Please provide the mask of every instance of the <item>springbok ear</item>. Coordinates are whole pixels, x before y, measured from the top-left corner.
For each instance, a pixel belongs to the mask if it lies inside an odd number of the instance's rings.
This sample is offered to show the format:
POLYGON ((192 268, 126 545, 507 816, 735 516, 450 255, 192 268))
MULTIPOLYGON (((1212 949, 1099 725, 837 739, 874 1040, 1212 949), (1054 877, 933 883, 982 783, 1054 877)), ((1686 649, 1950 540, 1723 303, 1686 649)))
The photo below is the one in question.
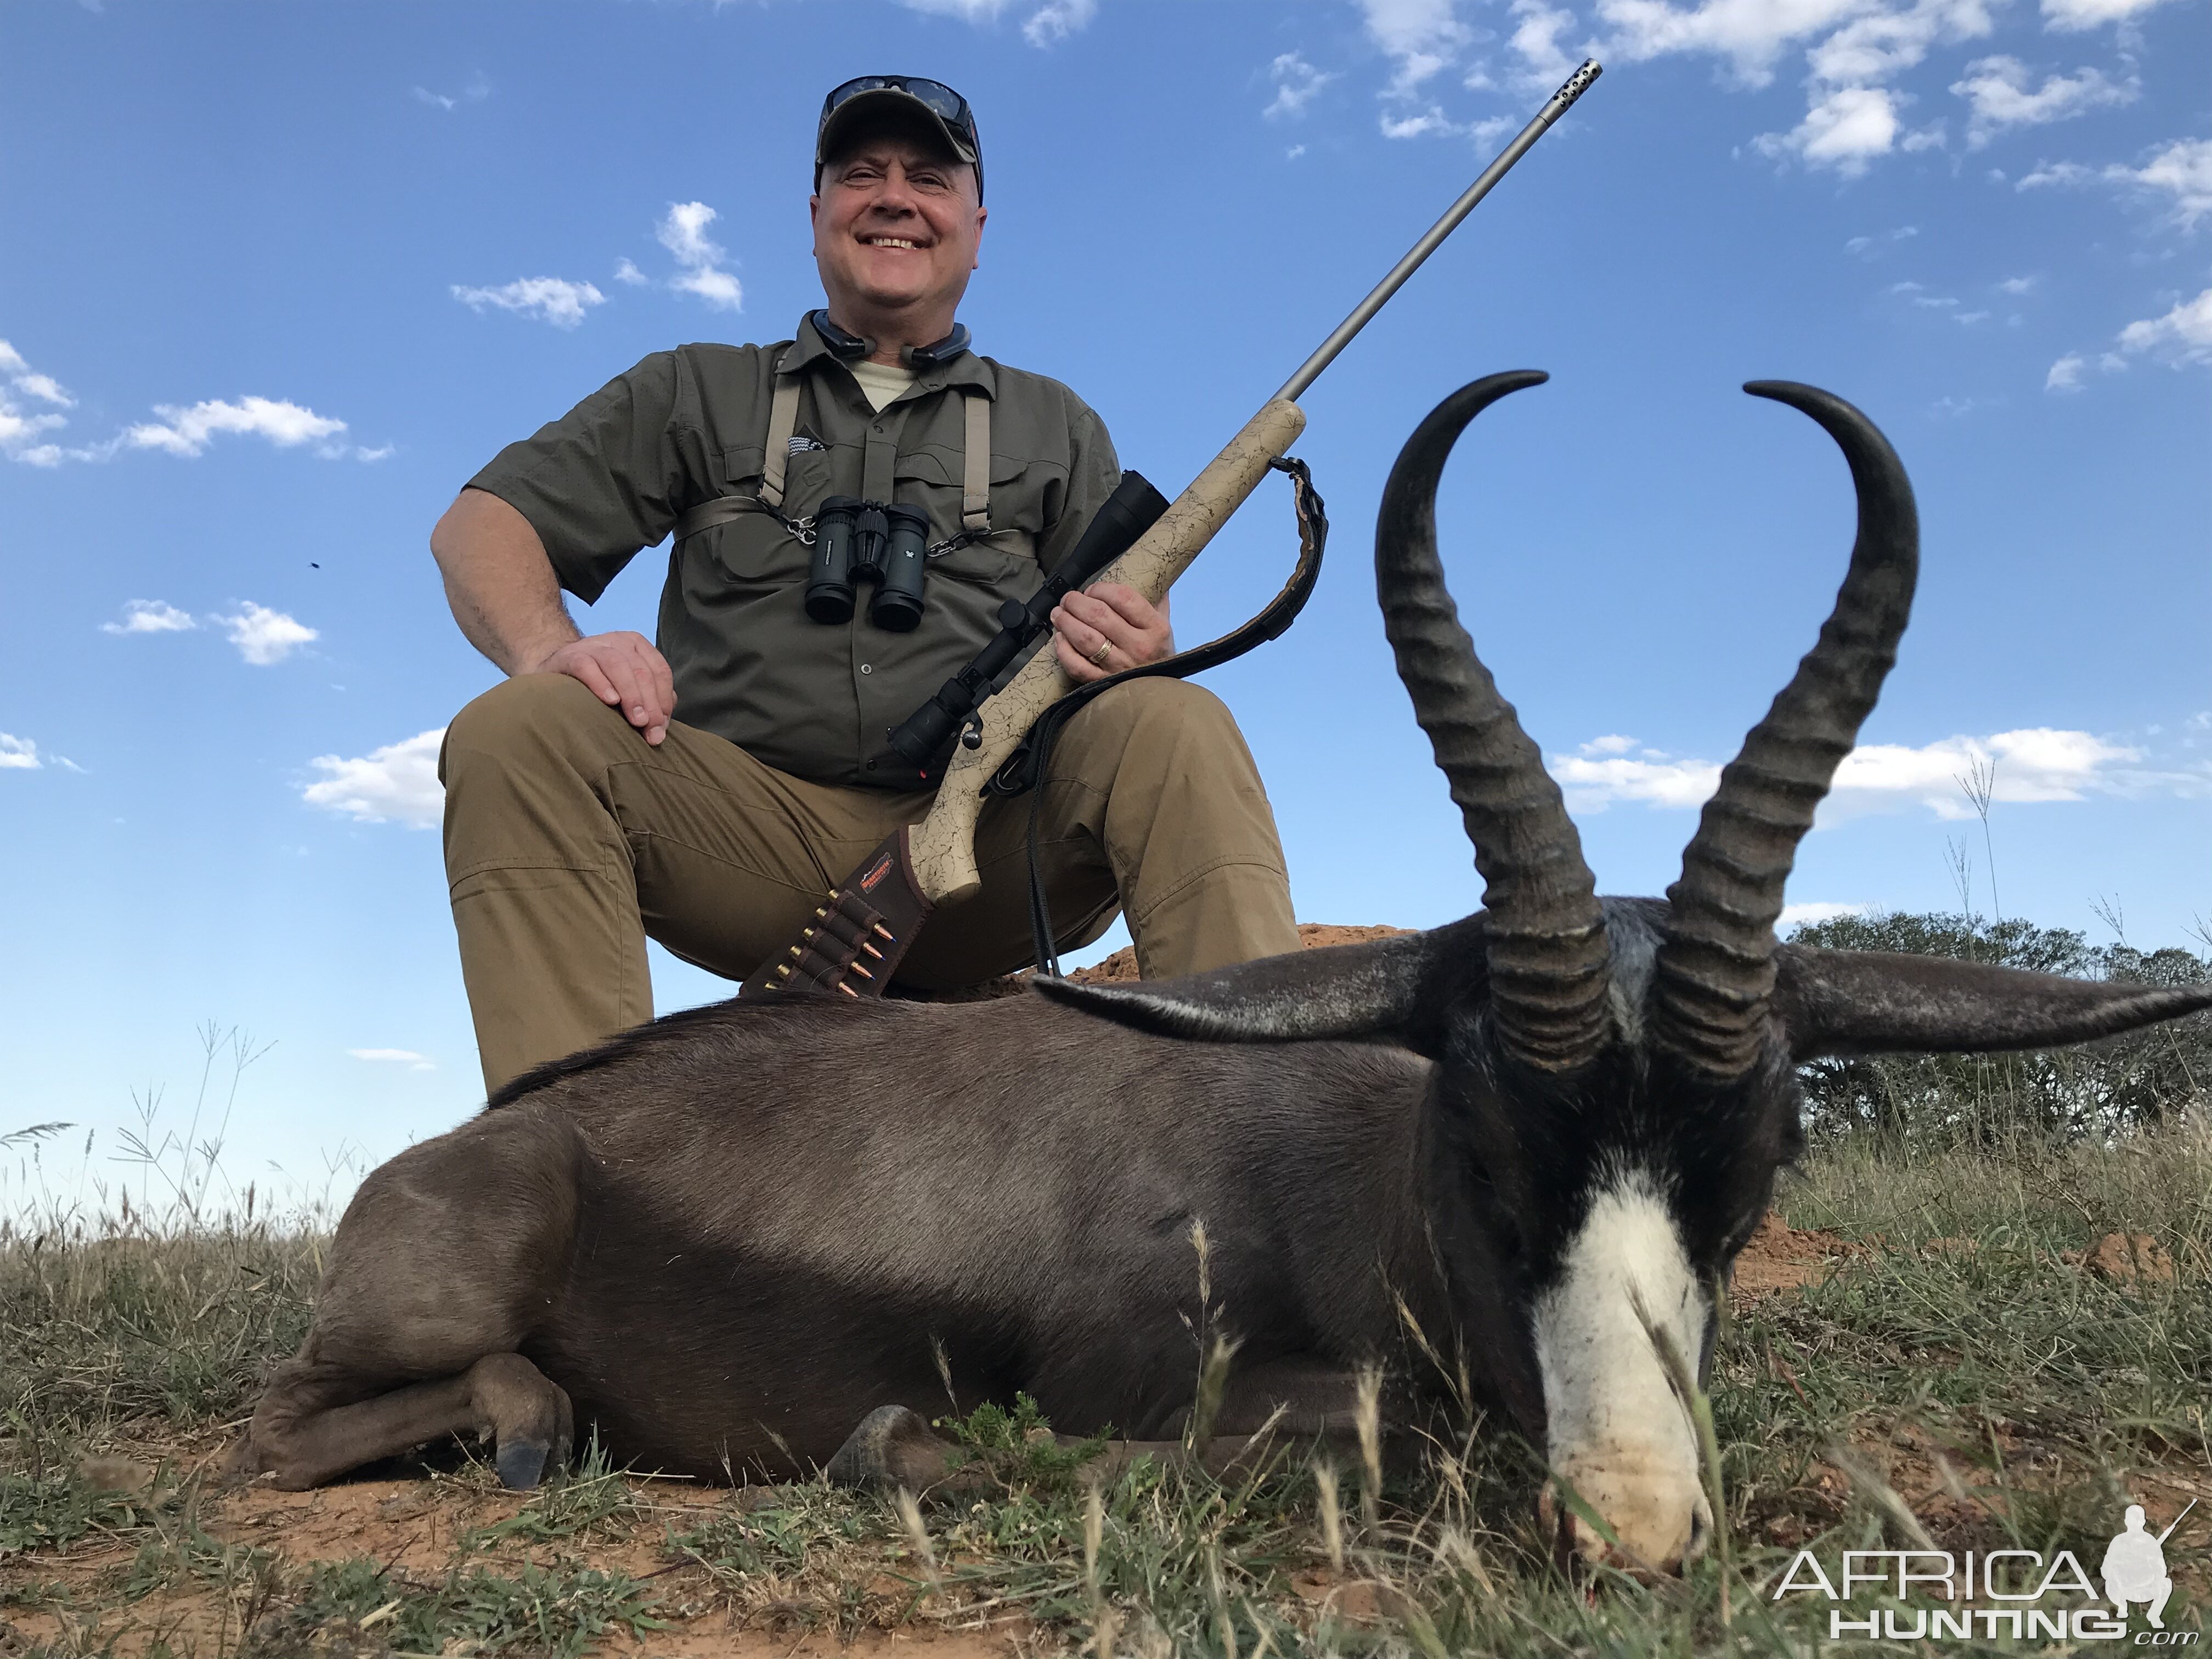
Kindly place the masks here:
POLYGON ((1869 952, 1785 946, 1778 949, 1776 1004, 1796 1059, 1900 1051, 1948 1052, 2030 1048, 2081 1042, 2212 1007, 2212 983, 2186 988, 2157 988, 2123 982, 2094 981, 1905 953, 1869 952))
POLYGON ((1116 986, 1085 985, 1065 979, 1036 978, 1031 987, 1044 996, 1118 1024, 1160 1035, 1208 1041, 1384 1040, 1434 1058, 1439 1016, 1454 993, 1475 988, 1485 974, 1480 916, 1437 930, 1273 957, 1172 980, 1116 986))

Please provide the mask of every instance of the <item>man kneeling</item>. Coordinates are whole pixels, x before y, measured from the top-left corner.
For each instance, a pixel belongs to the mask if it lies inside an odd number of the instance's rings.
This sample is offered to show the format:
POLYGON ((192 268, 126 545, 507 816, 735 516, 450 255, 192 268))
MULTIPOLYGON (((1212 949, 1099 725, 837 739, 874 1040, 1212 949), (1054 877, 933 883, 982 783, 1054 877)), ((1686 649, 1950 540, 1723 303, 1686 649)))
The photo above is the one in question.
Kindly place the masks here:
MULTIPOLYGON (((973 113, 951 89, 917 77, 868 76, 838 88, 824 100, 810 210, 826 307, 806 314, 792 340, 765 346, 690 345, 653 356, 477 474, 434 531, 431 545, 466 637, 511 677, 454 719, 441 760, 450 890, 487 1088, 652 1017, 645 936, 691 963, 740 980, 792 941, 825 893, 895 828, 923 817, 933 793, 889 752, 884 737, 993 637, 1001 602, 1025 599, 1068 552, 1120 478, 1113 446, 1099 418, 1062 385, 975 356, 956 319, 987 218, 973 113), (836 497, 906 510, 928 544, 919 614, 863 583, 840 596, 809 577, 815 518, 836 497), (655 643, 629 632, 581 636, 560 592, 592 602, 632 556, 675 535, 655 643)), ((1146 975, 1174 975, 1297 948, 1284 861, 1265 792, 1233 720, 1207 691, 1154 679, 1116 687, 1070 721, 1043 782, 1040 856, 1062 950, 1095 940, 1124 912, 1146 975)), ((926 992, 968 985, 1028 964, 1027 801, 993 800, 977 830, 981 893, 932 921, 898 968, 899 984, 926 992)), ((1106 584, 1056 609, 1051 648, 1079 682, 1159 659, 1174 649, 1167 613, 1128 588, 1106 584)))

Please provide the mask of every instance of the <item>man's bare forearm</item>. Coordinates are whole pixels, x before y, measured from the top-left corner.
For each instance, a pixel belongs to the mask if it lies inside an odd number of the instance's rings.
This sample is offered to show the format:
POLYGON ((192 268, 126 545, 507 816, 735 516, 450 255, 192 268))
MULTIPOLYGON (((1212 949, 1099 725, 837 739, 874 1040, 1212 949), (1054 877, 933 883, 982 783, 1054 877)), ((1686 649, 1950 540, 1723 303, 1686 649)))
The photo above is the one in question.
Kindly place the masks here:
POLYGON ((509 675, 535 672, 556 652, 580 635, 565 611, 554 569, 536 531, 519 511, 500 498, 483 490, 465 488, 432 532, 431 545, 456 622, 471 644, 509 675))

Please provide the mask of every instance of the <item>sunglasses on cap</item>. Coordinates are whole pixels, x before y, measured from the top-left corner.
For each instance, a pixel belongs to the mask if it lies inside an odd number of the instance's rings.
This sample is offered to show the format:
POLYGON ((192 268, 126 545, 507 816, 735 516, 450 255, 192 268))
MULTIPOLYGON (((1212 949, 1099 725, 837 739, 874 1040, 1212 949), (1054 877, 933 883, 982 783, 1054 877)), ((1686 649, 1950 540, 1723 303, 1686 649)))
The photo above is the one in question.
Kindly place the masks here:
POLYGON ((962 159, 976 166, 980 191, 981 175, 980 143, 972 112, 966 100, 954 89, 934 79, 902 76, 868 76, 853 78, 834 88, 825 97, 817 128, 817 172, 822 159, 821 144, 838 109, 865 94, 884 92, 899 93, 921 105, 940 125, 957 151, 965 149, 962 159))

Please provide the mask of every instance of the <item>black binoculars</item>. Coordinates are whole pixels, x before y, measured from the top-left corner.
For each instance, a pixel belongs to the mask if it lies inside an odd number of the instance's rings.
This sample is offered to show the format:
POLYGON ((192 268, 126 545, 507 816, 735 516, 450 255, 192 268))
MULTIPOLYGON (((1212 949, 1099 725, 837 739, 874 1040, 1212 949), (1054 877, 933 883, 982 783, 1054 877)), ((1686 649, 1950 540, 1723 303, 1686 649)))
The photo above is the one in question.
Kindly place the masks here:
POLYGON ((866 501, 852 496, 833 496, 825 501, 816 514, 814 543, 803 598, 806 615, 820 624, 842 624, 851 620, 855 606, 855 583, 866 582, 877 585, 867 611, 870 623, 889 631, 905 632, 915 629, 923 614, 929 527, 927 514, 915 507, 866 501))

